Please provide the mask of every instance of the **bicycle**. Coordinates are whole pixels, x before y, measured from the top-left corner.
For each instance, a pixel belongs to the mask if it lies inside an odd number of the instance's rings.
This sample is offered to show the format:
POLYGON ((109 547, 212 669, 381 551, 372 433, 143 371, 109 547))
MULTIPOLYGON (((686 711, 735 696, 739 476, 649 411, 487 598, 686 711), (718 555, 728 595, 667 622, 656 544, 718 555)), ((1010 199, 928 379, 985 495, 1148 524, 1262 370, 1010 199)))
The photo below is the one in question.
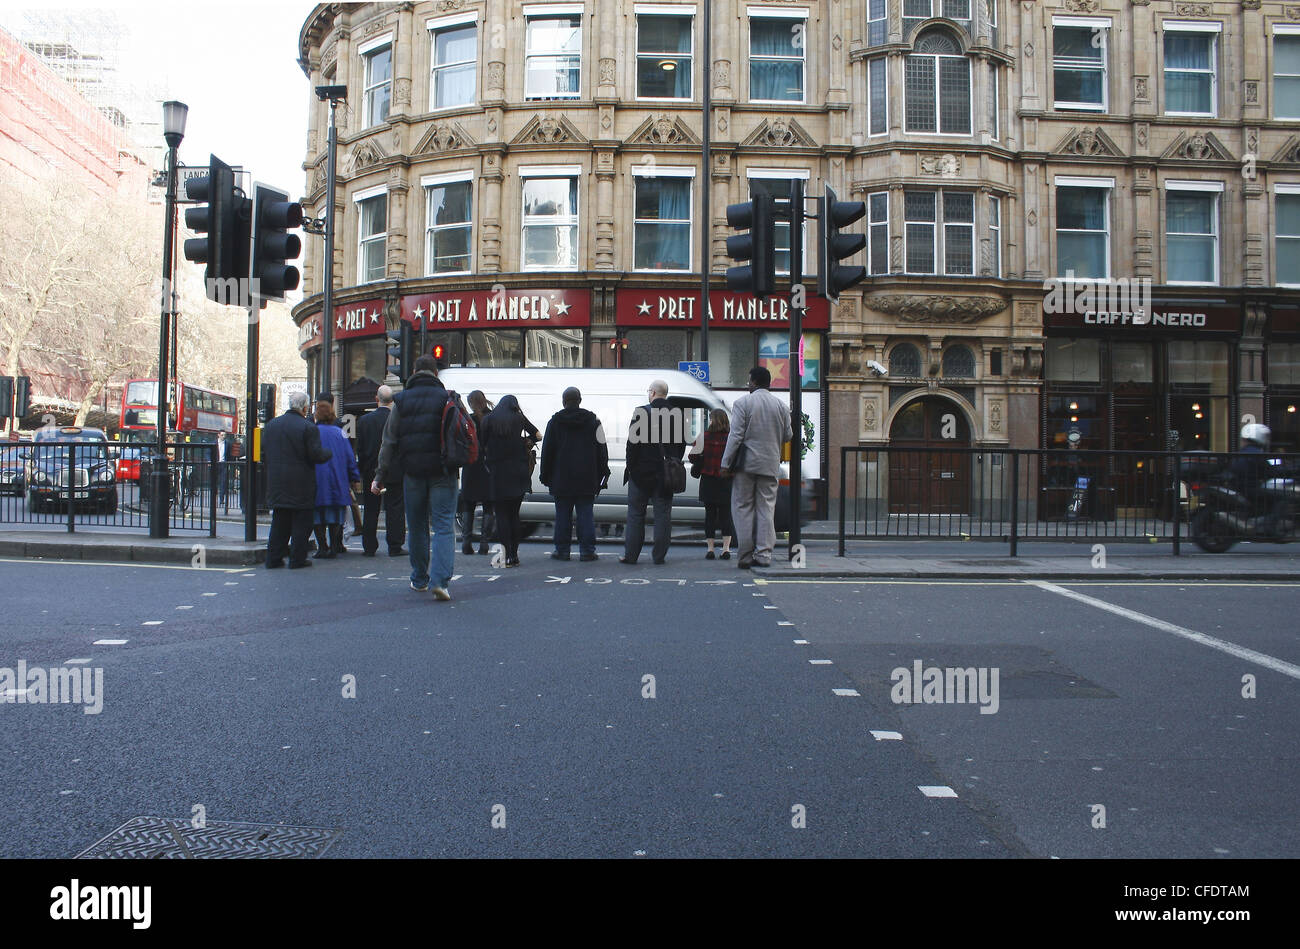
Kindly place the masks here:
POLYGON ((169 502, 170 509, 175 511, 178 505, 182 513, 188 513, 197 506, 199 495, 199 488, 193 476, 193 464, 179 464, 171 467, 171 488, 169 502))

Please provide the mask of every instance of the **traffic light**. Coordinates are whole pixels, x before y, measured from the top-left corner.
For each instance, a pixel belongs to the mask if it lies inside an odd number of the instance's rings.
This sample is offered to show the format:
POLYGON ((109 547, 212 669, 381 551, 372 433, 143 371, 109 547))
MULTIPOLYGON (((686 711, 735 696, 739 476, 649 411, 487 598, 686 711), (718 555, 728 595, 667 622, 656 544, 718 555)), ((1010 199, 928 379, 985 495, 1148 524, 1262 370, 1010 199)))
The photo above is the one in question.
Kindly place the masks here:
POLYGON ((402 321, 397 330, 391 330, 386 332, 387 372, 395 376, 404 383, 410 374, 413 360, 414 342, 414 331, 410 322, 402 321))
POLYGON ((19 419, 24 418, 30 411, 30 378, 26 376, 19 376, 15 378, 13 416, 19 419))
POLYGON ((748 228, 750 233, 728 237, 726 241, 727 256, 734 260, 749 260, 751 265, 731 267, 725 272, 728 290, 751 293, 760 298, 772 295, 775 287, 775 209, 773 197, 767 193, 751 192, 751 201, 727 206, 726 212, 727 222, 731 227, 739 229, 748 228))
POLYGON ((431 349, 431 354, 439 370, 447 368, 445 346, 441 343, 435 343, 431 349))
POLYGON ((276 385, 268 383, 260 383, 259 388, 258 415, 260 423, 265 424, 273 420, 276 395, 276 385))
POLYGON ((14 378, 9 376, 0 376, 0 421, 7 420, 12 414, 14 398, 14 378))
POLYGON ((220 303, 233 299, 226 281, 239 280, 247 276, 246 269, 239 266, 241 257, 237 218, 243 198, 236 192, 233 168, 211 154, 208 176, 187 179, 184 191, 189 199, 208 203, 185 210, 185 225, 191 230, 207 236, 189 239, 184 242, 184 255, 187 260, 205 265, 205 282, 208 297, 220 303))
POLYGON ((289 262, 297 259, 301 251, 301 239, 296 235, 287 232, 301 226, 303 219, 302 207, 300 203, 290 201, 287 193, 259 183, 254 186, 252 233, 252 264, 251 275, 257 282, 258 294, 263 305, 267 300, 284 300, 285 292, 297 289, 299 282, 299 270, 289 262))
POLYGON ((817 293, 831 302, 837 301, 841 292, 863 281, 866 276, 866 268, 862 266, 842 266, 837 262, 865 249, 866 237, 862 234, 841 234, 840 229, 864 217, 866 213, 866 204, 860 201, 838 201, 835 192, 827 185, 821 213, 818 219, 820 268, 817 293))

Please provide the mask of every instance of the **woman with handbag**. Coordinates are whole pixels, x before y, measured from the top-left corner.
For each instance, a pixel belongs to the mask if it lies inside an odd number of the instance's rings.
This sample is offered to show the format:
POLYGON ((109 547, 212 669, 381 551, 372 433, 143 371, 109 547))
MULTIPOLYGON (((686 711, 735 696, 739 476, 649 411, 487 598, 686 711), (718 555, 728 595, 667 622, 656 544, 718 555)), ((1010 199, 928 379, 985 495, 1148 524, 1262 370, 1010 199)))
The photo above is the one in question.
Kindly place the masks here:
POLYGON ((699 496, 705 508, 705 535, 707 546, 706 560, 715 560, 715 534, 722 531, 722 560, 730 560, 730 547, 734 531, 731 515, 731 475, 721 473, 720 463, 730 430, 729 416, 725 409, 713 409, 710 414, 708 427, 697 444, 699 448, 688 456, 693 465, 692 474, 700 479, 699 496))
POLYGON ((489 475, 489 491, 495 515, 498 541, 504 546, 507 567, 519 565, 518 546, 523 534, 519 513, 523 498, 530 490, 536 459, 535 445, 541 440, 538 430, 521 411, 516 397, 507 394, 484 419, 480 428, 480 437, 489 475))
MULTIPOLYGON (((482 524, 479 555, 487 555, 491 527, 492 507, 489 476, 485 458, 481 450, 478 460, 461 470, 461 502, 464 513, 464 531, 462 553, 466 555, 474 555, 474 548, 472 542, 473 527, 476 509, 482 506, 482 524)), ((476 428, 481 448, 483 423, 493 408, 482 391, 477 389, 469 393, 467 400, 471 413, 471 423, 476 428)))

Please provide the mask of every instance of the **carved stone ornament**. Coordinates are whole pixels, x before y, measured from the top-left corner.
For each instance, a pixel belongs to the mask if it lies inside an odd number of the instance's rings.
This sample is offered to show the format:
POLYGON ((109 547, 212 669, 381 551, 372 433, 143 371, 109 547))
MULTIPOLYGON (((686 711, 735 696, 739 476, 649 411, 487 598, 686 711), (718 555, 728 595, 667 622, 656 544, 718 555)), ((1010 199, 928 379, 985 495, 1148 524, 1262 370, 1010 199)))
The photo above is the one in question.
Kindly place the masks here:
POLYGON ((1257 154, 1259 149, 1259 128, 1255 127, 1249 127, 1246 131, 1246 149, 1249 154, 1257 154))
POLYGON ((465 129, 457 123, 448 121, 436 123, 430 127, 414 150, 413 154, 418 155, 422 154, 444 152, 466 147, 474 144, 465 129))
POLYGON ((1134 84, 1135 94, 1135 98, 1139 100, 1146 100, 1148 97, 1148 80, 1146 76, 1135 77, 1134 84))
POLYGON ((1212 15, 1212 8, 1211 4, 1205 3, 1177 3, 1175 6, 1175 13, 1180 16, 1201 17, 1208 17, 1212 15))
POLYGON ((763 145, 771 147, 817 147, 817 143, 795 120, 783 115, 768 117, 744 142, 745 145, 763 145))
POLYGON ((1286 19, 1295 19, 1300 18, 1300 5, 1289 5, 1284 8, 1286 19))
POLYGON ((719 114, 717 122, 717 126, 720 133, 726 133, 729 126, 729 122, 726 114, 719 114))
POLYGON ((1254 104, 1258 103, 1258 81, 1244 81, 1245 102, 1248 104, 1254 104))
POLYGON ((1034 52, 1034 47, 1031 41, 1027 41, 1024 46, 1024 53, 1027 58, 1033 58, 1034 52))
POLYGON ((435 9, 439 12, 453 12, 461 10, 465 4, 465 0, 438 0, 435 9))
POLYGON ((486 127, 490 135, 495 135, 497 131, 498 125, 497 120, 494 116, 490 116, 487 121, 486 127))
POLYGON ((1003 413, 1001 401, 991 401, 989 405, 988 420, 988 424, 990 432, 1002 432, 1003 413))
POLYGON ((1213 133, 1209 132, 1196 131, 1191 133, 1182 132, 1162 157, 1202 161, 1212 160, 1223 161, 1233 160, 1231 155, 1213 133))
POLYGON ((715 60, 712 71, 714 88, 725 88, 730 86, 730 62, 727 60, 715 60))
POLYGON ((645 120, 626 140, 628 144, 661 145, 698 144, 698 139, 678 116, 662 113, 658 113, 645 120))
POLYGON ((1272 162, 1285 163, 1300 163, 1300 137, 1295 136, 1291 136, 1282 147, 1272 158, 1272 162))
POLYGON ((1056 153, 1087 157, 1105 156, 1110 157, 1119 157, 1123 153, 1101 128, 1085 128, 1079 129, 1071 129, 1058 147, 1056 153))
POLYGON ((386 18, 381 17, 366 24, 360 32, 359 38, 364 39, 375 34, 380 32, 388 26, 386 18))
POLYGON ((835 51, 839 51, 842 46, 842 40, 841 36, 837 33, 832 40, 832 47, 835 51))
POLYGON ((1096 12, 1100 6, 1099 0, 1065 0, 1065 8, 1070 11, 1081 13, 1089 13, 1096 12))
POLYGON ((1244 10, 1259 10, 1261 6, 1261 0, 1242 0, 1241 5, 1244 10))
POLYGON ((505 65, 501 62, 490 62, 487 67, 487 89, 504 89, 504 81, 505 65))
POLYGON ((878 405, 877 400, 873 398, 864 398, 862 403, 863 413, 863 428, 867 431, 875 431, 878 427, 878 414, 877 416, 878 405))
POLYGON ((1148 144, 1149 124, 1145 123, 1138 123, 1136 127, 1136 140, 1138 148, 1142 150, 1146 149, 1148 144))
POLYGON ((401 78, 396 80, 394 88, 394 103, 399 106, 409 106, 411 102, 411 80, 406 78, 401 78))
POLYGON ((600 85, 614 85, 616 82, 616 61, 612 58, 602 58, 599 62, 599 77, 598 81, 600 85))
POLYGON ((551 145, 573 143, 586 143, 586 139, 564 115, 558 117, 535 115, 514 138, 510 144, 534 144, 551 145))
POLYGON ((957 156, 949 153, 938 156, 921 156, 919 161, 921 172, 925 174, 929 174, 947 178, 956 177, 961 174, 961 159, 957 156))
POLYGON ((367 139, 358 144, 352 151, 348 165, 350 169, 350 174, 354 175, 361 169, 378 164, 388 157, 376 139, 367 139))
POLYGON ((1035 210, 1031 209, 1028 213, 1026 221, 1029 227, 1035 227, 1037 223, 1037 215, 1035 210))
POLYGON ((882 294, 871 294, 863 300, 864 305, 876 312, 896 316, 901 323, 934 323, 939 324, 974 323, 1007 309, 1008 301, 1000 297, 988 296, 952 296, 909 294, 882 294))

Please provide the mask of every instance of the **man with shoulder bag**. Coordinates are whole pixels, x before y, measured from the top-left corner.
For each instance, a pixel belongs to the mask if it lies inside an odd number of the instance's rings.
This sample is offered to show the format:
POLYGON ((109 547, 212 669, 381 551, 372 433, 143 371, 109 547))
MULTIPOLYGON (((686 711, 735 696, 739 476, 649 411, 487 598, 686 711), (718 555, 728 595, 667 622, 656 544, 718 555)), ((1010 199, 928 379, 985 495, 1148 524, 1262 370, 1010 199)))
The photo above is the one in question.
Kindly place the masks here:
POLYGON ((769 391, 771 376, 767 368, 755 367, 749 373, 748 394, 737 399, 732 408, 731 429, 721 463, 722 473, 733 472, 732 509, 740 568, 747 569, 753 565, 770 566, 776 541, 774 516, 778 490, 782 445, 793 439, 790 409, 769 391))

